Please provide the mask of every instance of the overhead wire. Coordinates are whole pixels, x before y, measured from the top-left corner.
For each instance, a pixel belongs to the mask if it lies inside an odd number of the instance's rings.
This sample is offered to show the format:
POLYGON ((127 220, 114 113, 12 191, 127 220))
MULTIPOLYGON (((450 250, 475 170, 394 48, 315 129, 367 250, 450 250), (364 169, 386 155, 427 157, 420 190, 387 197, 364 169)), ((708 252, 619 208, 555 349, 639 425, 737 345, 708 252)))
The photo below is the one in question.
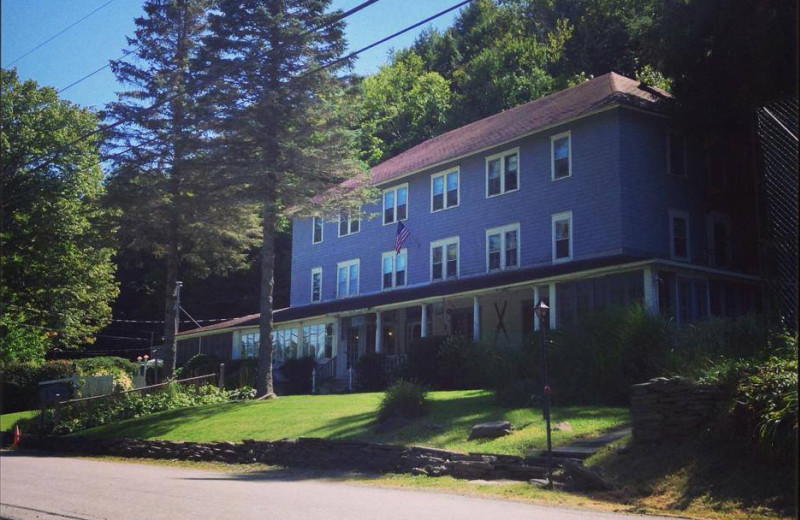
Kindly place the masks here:
POLYGON ((10 67, 37 50, 66 32, 72 28, 115 1, 116 0, 109 0, 86 15, 72 23, 52 36, 32 48, 11 62, 6 66, 10 67))

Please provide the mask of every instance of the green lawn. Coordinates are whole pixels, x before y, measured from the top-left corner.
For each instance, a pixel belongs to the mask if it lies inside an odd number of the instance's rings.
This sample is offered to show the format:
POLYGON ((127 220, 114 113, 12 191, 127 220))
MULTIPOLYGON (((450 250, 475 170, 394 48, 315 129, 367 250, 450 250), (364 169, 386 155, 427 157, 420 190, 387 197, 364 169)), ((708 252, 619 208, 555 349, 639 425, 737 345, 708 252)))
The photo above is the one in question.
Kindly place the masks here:
POLYGON ((37 410, 28 410, 19 412, 4 414, 0 415, 0 431, 4 431, 11 430, 19 419, 25 419, 36 415, 40 412, 37 410))
MULTIPOLYGON (((422 445, 466 452, 471 451, 524 455, 534 448, 542 448, 545 444, 545 430, 541 409, 510 409, 497 406, 493 394, 483 391, 430 392, 429 413, 402 428, 382 434, 374 433, 375 412, 383 393, 316 396, 290 396, 268 401, 236 402, 203 406, 160 413, 88 430, 82 434, 103 437, 128 437, 202 442, 215 441, 239 441, 243 439, 274 440, 283 438, 316 437, 339 439, 353 439, 409 445, 422 445), (511 421, 515 429, 514 433, 501 439, 466 441, 473 424, 503 419, 511 421)), ((623 408, 575 406, 553 409, 553 424, 568 421, 572 431, 553 431, 553 445, 563 444, 577 437, 591 435, 625 424, 629 421, 628 410, 623 408)))

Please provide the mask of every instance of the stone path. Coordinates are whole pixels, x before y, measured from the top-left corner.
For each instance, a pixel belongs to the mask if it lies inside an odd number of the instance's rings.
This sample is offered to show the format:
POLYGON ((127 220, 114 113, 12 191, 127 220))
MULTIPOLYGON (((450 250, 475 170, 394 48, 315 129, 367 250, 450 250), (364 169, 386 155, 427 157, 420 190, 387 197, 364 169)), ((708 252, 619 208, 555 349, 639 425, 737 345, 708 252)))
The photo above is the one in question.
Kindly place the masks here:
MULTIPOLYGON (((553 450, 553 458, 564 458, 584 460, 591 456, 605 446, 622 438, 627 435, 631 434, 631 427, 616 429, 597 437, 576 440, 564 446, 556 447, 553 450)), ((536 450, 529 456, 537 458, 546 456, 546 450, 536 450)))

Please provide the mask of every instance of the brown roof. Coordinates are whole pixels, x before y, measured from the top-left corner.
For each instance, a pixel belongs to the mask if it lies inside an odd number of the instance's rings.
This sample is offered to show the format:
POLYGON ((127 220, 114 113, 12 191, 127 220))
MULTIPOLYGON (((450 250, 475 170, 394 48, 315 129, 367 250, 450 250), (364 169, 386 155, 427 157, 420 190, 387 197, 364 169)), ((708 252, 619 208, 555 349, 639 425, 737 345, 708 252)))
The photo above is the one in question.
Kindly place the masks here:
POLYGON ((241 326, 254 325, 258 325, 260 314, 256 313, 213 324, 186 331, 179 332, 176 336, 180 336, 202 332, 218 330, 241 326))
POLYGON ((589 113, 605 106, 616 103, 657 111, 661 110, 661 103, 671 96, 664 91, 646 86, 635 80, 611 72, 575 86, 518 106, 445 133, 417 145, 404 152, 377 165, 371 169, 373 184, 380 184, 402 175, 489 147, 500 144, 542 128, 589 113))

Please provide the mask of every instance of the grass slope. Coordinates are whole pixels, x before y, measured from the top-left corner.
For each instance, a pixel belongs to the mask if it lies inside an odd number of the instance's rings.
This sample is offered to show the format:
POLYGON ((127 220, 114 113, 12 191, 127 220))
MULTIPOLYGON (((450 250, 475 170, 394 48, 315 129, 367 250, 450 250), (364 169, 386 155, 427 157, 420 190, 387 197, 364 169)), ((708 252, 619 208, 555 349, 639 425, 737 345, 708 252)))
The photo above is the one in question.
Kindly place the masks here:
MULTIPOLYGON (((542 448, 545 444, 545 431, 541 409, 505 409, 496 404, 493 394, 483 391, 430 392, 428 414, 399 429, 381 434, 374 433, 376 411, 383 394, 375 393, 317 396, 290 396, 268 401, 228 403, 177 410, 129 420, 85 431, 83 435, 103 437, 125 437, 203 442, 214 441, 240 441, 244 439, 272 440, 305 436, 338 439, 353 439, 410 445, 415 444, 454 450, 523 455, 533 448, 542 448), (499 439, 466 441, 473 424, 495 420, 510 420, 516 429, 511 435, 499 439)), ((596 435, 603 431, 626 424, 629 420, 627 408, 583 407, 556 407, 552 413, 553 423, 568 422, 572 431, 553 431, 554 445, 564 444, 577 437, 596 435)))
POLYGON ((26 419, 35 416, 40 412, 37 410, 29 410, 27 411, 23 411, 5 414, 0 415, 0 431, 7 431, 13 429, 14 425, 21 419, 26 419))

